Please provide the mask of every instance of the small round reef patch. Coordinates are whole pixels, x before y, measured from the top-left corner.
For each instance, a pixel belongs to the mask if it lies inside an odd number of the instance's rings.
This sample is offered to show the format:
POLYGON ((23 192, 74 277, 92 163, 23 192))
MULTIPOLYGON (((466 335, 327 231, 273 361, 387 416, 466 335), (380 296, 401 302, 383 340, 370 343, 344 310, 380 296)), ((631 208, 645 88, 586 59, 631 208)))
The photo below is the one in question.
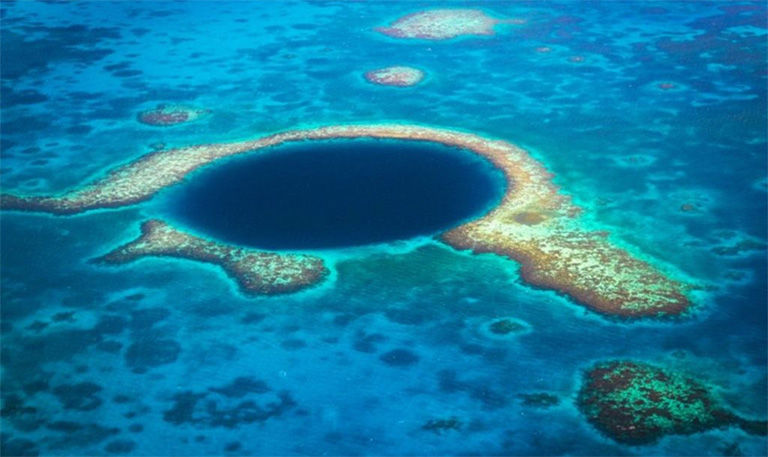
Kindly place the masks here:
POLYGON ((531 332, 531 328, 529 324, 519 319, 508 317, 498 318, 482 325, 481 329, 481 333, 485 336, 492 339, 508 339, 513 338, 517 335, 531 332))
POLYGON ((766 421, 747 420, 726 409, 716 398, 708 387, 681 374, 643 363, 628 361, 612 361, 599 364, 587 372, 578 398, 579 408, 590 423, 617 442, 632 445, 652 444, 666 434, 691 434, 714 428, 735 425, 752 434, 766 435, 766 421))
POLYGON ((206 109, 201 109, 185 105, 169 104, 159 104, 156 108, 144 111, 138 114, 138 118, 139 122, 149 125, 156 126, 170 126, 194 121, 210 111, 206 109))
POLYGON ((501 21, 487 15, 482 10, 468 9, 435 9, 415 13, 404 16, 397 20, 390 27, 379 27, 374 30, 386 35, 397 38, 440 40, 449 39, 464 35, 494 35, 494 27, 501 21))
POLYGON ((404 66, 393 66, 366 72, 364 76, 366 80, 372 83, 381 85, 405 87, 415 85, 422 81, 424 77, 424 71, 415 68, 404 66))

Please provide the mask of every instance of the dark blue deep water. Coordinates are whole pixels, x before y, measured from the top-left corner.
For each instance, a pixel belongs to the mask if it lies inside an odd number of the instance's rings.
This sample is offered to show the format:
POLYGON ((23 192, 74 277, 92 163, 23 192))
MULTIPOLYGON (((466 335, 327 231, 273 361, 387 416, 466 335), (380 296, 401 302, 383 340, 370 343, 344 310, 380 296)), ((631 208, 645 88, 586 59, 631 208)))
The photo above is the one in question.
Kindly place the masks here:
POLYGON ((638 360, 694 377, 711 389, 726 409, 757 421, 768 418, 768 8, 765 1, 615 0, 384 1, 37 1, 0 1, 0 192, 45 196, 72 190, 153 151, 202 144, 250 140, 288 130, 343 124, 411 124, 455 130, 507 141, 528 150, 584 214, 573 222, 597 231, 676 278, 695 285, 691 313, 674 320, 621 321, 598 314, 554 292, 530 287, 521 277, 518 263, 493 255, 455 251, 434 235, 492 207, 502 190, 497 170, 469 153, 428 144, 363 141, 303 143, 245 154, 204 167, 179 184, 140 204, 64 216, 0 210, 0 455, 66 456, 337 455, 694 456, 767 456, 767 440, 734 427, 661 437, 657 442, 635 446, 618 443, 588 422, 576 404, 584 370, 604 360, 638 360), (249 297, 216 265, 169 257, 152 257, 113 267, 90 261, 138 237, 142 221, 160 218, 204 237, 320 255, 330 270, 323 283, 299 293, 249 297), (375 31, 400 17, 433 8, 474 8, 501 19, 518 19, 495 26, 495 34, 438 41, 394 39, 375 31), (197 121, 166 128, 141 124, 136 116, 160 104, 183 104, 211 110, 197 121), (425 72, 425 80, 413 87, 385 87, 366 82, 365 72, 393 65, 413 66, 425 72), (526 331, 496 336, 487 329, 507 317, 526 331))
POLYGON ((343 141, 305 143, 269 149, 244 158, 235 158, 223 164, 204 169, 188 179, 186 183, 171 191, 169 213, 187 226, 222 240, 244 245, 272 249, 311 249, 359 245, 404 239, 444 231, 468 219, 477 217, 498 203, 506 186, 501 172, 474 153, 432 143, 393 141, 343 141))

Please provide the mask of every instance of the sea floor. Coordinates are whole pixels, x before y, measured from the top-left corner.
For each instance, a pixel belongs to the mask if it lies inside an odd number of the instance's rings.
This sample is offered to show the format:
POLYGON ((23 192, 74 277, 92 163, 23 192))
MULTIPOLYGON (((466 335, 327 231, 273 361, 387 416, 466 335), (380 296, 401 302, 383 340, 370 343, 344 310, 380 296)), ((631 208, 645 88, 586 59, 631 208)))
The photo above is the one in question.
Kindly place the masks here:
POLYGON ((502 139, 526 149, 552 173, 554 182, 582 208, 585 228, 610 231, 609 239, 678 279, 698 285, 689 314, 678 318, 625 320, 599 314, 553 291, 533 288, 521 279, 518 263, 493 255, 456 251, 433 236, 321 251, 332 272, 325 281, 304 291, 280 296, 248 296, 217 266, 171 258, 149 258, 114 268, 89 261, 137 237, 141 221, 160 216, 168 203, 165 194, 136 205, 63 217, 4 210, 0 216, 0 270, 2 274, 2 455, 766 455, 766 439, 732 427, 664 437, 648 445, 621 445, 585 420, 577 401, 584 371, 604 360, 638 360, 684 373, 711 387, 723 404, 745 417, 764 421, 768 413, 766 220, 768 183, 766 151, 766 8, 763 2, 450 2, 450 8, 479 8, 492 17, 518 20, 496 25, 495 34, 440 40, 392 38, 374 30, 410 13, 447 6, 433 2, 202 2, 1 2, 2 192, 53 195, 76 187, 156 149, 243 140, 294 128, 355 123, 398 123, 433 126, 502 139), (138 114, 165 102, 211 110, 195 121, 161 128, 138 122, 138 114), (422 69, 425 78, 411 87, 375 85, 364 78, 366 72, 396 64, 422 69), (501 338, 487 329, 502 316, 515 319, 525 330, 501 338))

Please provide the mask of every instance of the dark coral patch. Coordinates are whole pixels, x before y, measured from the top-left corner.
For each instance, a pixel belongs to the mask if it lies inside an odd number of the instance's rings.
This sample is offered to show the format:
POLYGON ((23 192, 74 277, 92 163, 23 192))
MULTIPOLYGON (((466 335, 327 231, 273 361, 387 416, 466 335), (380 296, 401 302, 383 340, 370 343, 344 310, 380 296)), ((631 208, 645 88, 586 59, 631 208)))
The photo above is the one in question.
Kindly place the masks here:
POLYGON ((138 433, 142 432, 144 428, 143 425, 136 423, 135 424, 131 424, 128 428, 128 430, 132 433, 138 433))
POLYGON ((48 323, 37 320, 24 327, 27 330, 33 331, 37 333, 41 332, 50 325, 48 323))
POLYGON ((390 366, 401 367, 411 366, 419 361, 419 357, 411 351, 404 349, 396 349, 385 353, 380 356, 380 360, 390 366))
POLYGON ((388 308, 383 312, 389 321, 404 325, 419 325, 429 320, 430 314, 426 312, 411 309, 397 308, 388 308))
POLYGON ((443 370, 438 373, 438 379, 439 387, 442 392, 448 393, 465 392, 473 399, 478 400, 482 404, 484 408, 491 410, 505 407, 509 403, 505 394, 491 388, 486 381, 480 380, 463 380, 459 379, 457 373, 452 370, 443 370))
POLYGON ((13 394, 3 395, 3 406, 0 412, 3 419, 9 421, 17 430, 27 432, 35 430, 41 426, 43 422, 38 413, 37 408, 27 405, 19 395, 13 394))
POLYGON ((196 420, 194 415, 198 402, 207 395, 204 393, 196 393, 191 391, 179 393, 174 395, 173 400, 173 406, 164 412, 163 419, 167 422, 177 425, 194 422, 196 420))
POLYGON ((7 456, 35 456, 39 455, 39 450, 34 442, 25 439, 17 438, 7 438, 4 433, 2 440, 0 442, 0 455, 7 456))
POLYGON ((112 49, 97 47, 102 40, 120 38, 120 28, 91 28, 81 25, 73 25, 65 27, 42 27, 38 33, 44 33, 36 38, 7 30, 3 30, 3 38, 0 42, 0 65, 3 69, 2 79, 15 80, 31 72, 43 72, 49 65, 63 61, 76 61, 84 65, 95 62, 112 53, 112 49))
POLYGON ((127 440, 116 440, 111 442, 106 445, 105 449, 108 453, 115 454, 127 454, 131 452, 135 449, 136 445, 135 441, 127 440))
POLYGON ((292 338, 293 339, 288 339, 284 341, 279 345, 286 350, 297 350, 306 347, 307 343, 303 340, 292 338))
POLYGON ((265 382, 251 377, 238 377, 229 384, 221 387, 212 387, 208 390, 230 398, 241 398, 251 393, 260 394, 265 393, 271 390, 265 382))
POLYGON ((489 325, 489 329, 492 333, 500 335, 506 335, 510 333, 514 333, 519 332, 526 329, 526 326, 515 320, 509 319, 504 319, 496 321, 489 325))
POLYGON ((518 394, 518 398, 521 399, 524 406, 528 406, 542 408, 546 408, 558 405, 560 401, 558 397, 554 395, 544 392, 534 393, 518 394))
POLYGON ((113 341, 106 341, 99 343, 96 347, 100 350, 109 353, 114 354, 119 353, 123 346, 123 344, 117 341, 113 341))
POLYGON ((426 423, 422 425, 421 429, 423 430, 432 432, 438 434, 442 434, 451 431, 461 430, 462 425, 461 421, 457 417, 453 416, 448 418, 434 419, 429 419, 426 423))
POLYGON ((531 331, 530 325, 522 320, 510 317, 504 317, 495 319, 483 325, 480 329, 481 333, 485 336, 491 339, 506 339, 513 338, 518 335, 528 333, 531 331))
POLYGON ((126 69, 128 70, 123 70, 115 71, 111 74, 114 76, 122 78, 137 76, 138 76, 144 73, 143 72, 139 70, 134 70, 126 69))
POLYGON ((34 116, 23 116, 8 120, 8 116, 4 116, 1 122, 1 127, 4 135, 9 133, 18 134, 33 134, 51 128, 54 124, 53 120, 34 116))
POLYGON ((132 312, 131 315, 130 330, 135 331, 148 330, 158 323, 166 319, 171 314, 169 310, 165 308, 147 308, 141 309, 132 312))
POLYGON ((50 430, 61 433, 59 437, 50 437, 45 440, 49 443, 49 448, 53 450, 61 450, 76 447, 80 447, 98 444, 111 436, 119 433, 119 429, 114 427, 107 427, 94 423, 85 423, 69 421, 58 421, 49 423, 46 427, 50 430))
POLYGON ((59 400, 65 409, 69 409, 81 411, 88 411, 98 408, 102 403, 101 398, 97 395, 102 389, 100 385, 90 382, 83 382, 81 383, 60 385, 54 388, 52 392, 59 400))
POLYGON ((2 85, 4 86, 0 86, 0 96, 2 96, 3 104, 5 109, 18 105, 29 105, 41 103, 46 101, 50 98, 44 94, 32 89, 30 89, 15 91, 8 86, 2 85))
POLYGON ((368 353, 373 353, 377 351, 377 343, 383 342, 389 339, 383 335, 379 334, 367 334, 359 333, 356 340, 353 345, 353 347, 356 351, 368 353))
POLYGON ((130 345, 126 350, 125 358, 127 365, 136 371, 144 372, 149 368, 155 367, 172 363, 176 361, 181 351, 181 346, 178 342, 168 339, 143 339, 130 345))
POLYGON ((721 256, 737 256, 746 253, 761 252, 765 252, 766 248, 766 244, 762 242, 749 239, 743 239, 732 245, 728 246, 718 246, 711 249, 714 254, 721 256))
POLYGON ((92 330, 95 332, 101 334, 118 334, 124 331, 127 324, 125 319, 119 316, 111 315, 106 315, 101 317, 99 321, 92 330))
POLYGON ((244 424, 263 422, 273 417, 278 416, 297 405, 287 391, 274 392, 265 384, 260 381, 247 378, 238 378, 230 384, 222 387, 212 387, 206 392, 201 393, 190 391, 182 392, 174 395, 172 407, 164 412, 164 420, 175 425, 192 424, 214 427, 236 428, 244 424))
POLYGON ((33 395, 40 392, 47 391, 49 387, 49 383, 47 379, 38 379, 23 385, 23 391, 28 395, 33 395))
POLYGON ((89 133, 94 129, 88 125, 84 125, 80 124, 81 125, 76 125, 68 128, 66 131, 67 133, 75 135, 84 135, 89 133))
POLYGON ((75 312, 60 312, 55 314, 51 317, 51 321, 54 322, 75 322, 76 320, 75 316, 75 312))
MULTIPOLYGON (((102 336, 98 333, 92 330, 71 330, 45 334, 45 337, 31 339, 23 346, 24 360, 18 361, 28 365, 39 363, 48 363, 52 361, 68 360, 77 354, 102 341, 102 336)), ((4 362, 8 363, 8 358, 5 358, 4 362)))
POLYGON ((249 313, 242 317, 241 322, 244 324, 255 324, 260 322, 266 318, 266 314, 258 313, 249 313))
POLYGON ((239 442, 229 442, 225 447, 225 451, 228 452, 236 452, 240 450, 242 448, 242 444, 239 442))

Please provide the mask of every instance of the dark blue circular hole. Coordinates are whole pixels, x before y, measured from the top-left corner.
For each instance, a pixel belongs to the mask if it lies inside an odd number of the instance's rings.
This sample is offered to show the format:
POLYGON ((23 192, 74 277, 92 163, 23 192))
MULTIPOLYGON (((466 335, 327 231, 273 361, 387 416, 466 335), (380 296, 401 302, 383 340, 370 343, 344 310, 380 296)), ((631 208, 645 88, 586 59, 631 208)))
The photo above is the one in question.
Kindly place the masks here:
POLYGON ((501 172, 485 159, 473 152, 429 142, 365 139, 300 142, 252 152, 203 169, 190 176, 184 183, 169 190, 163 206, 167 215, 196 232, 227 242, 267 249, 293 250, 333 248, 371 244, 439 233, 483 214, 499 202, 505 190, 505 181, 501 172))

